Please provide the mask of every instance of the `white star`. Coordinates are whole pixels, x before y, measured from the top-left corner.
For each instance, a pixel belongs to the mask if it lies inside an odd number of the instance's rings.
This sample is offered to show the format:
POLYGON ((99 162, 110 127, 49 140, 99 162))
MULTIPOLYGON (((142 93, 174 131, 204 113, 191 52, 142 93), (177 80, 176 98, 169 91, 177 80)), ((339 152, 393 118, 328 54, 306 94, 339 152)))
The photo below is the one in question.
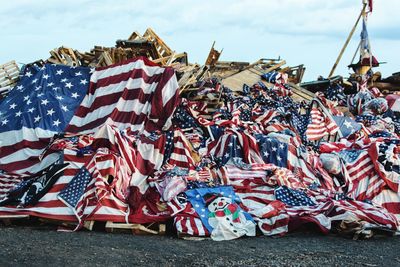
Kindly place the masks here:
POLYGON ((80 71, 76 73, 75 72, 75 76, 81 76, 82 75, 80 71))
POLYGON ((41 93, 37 94, 38 97, 40 97, 44 95, 44 93, 41 93))
POLYGON ((277 156, 277 160, 280 161, 283 159, 279 156, 277 156))
POLYGON ((272 151, 277 151, 277 148, 276 147, 272 147, 272 151))
POLYGON ((58 119, 55 121, 53 121, 53 125, 56 126, 57 126, 61 123, 58 119))
POLYGON ((11 109, 15 109, 16 106, 18 106, 14 103, 12 104, 11 104, 9 108, 11 109))
POLYGON ((61 96, 56 96, 56 99, 61 100, 64 98, 61 96))
POLYGON ((87 80, 83 79, 81 81, 80 79, 80 84, 86 85, 88 83, 87 80))
POLYGON ((233 145, 232 141, 231 143, 228 144, 229 147, 232 147, 233 145))
POLYGON ((226 158, 229 158, 229 153, 227 153, 223 156, 226 158))
POLYGON ((61 75, 63 72, 63 70, 61 69, 59 70, 57 70, 56 75, 61 75))
POLYGON ((353 128, 350 121, 345 121, 344 124, 347 128, 353 128))
POLYGON ((29 96, 25 96, 24 98, 24 102, 25 101, 29 100, 29 96))
POLYGON ((70 89, 73 85, 71 84, 73 83, 69 82, 68 83, 67 82, 65 86, 70 89))
POLYGON ((75 92, 70 96, 73 98, 77 98, 80 96, 75 92))
POLYGON ((43 79, 48 79, 50 76, 48 74, 44 74, 43 77, 43 79))
POLYGON ((68 79, 64 78, 60 81, 62 82, 66 82, 67 80, 68 79))
POLYGON ((266 151, 263 153, 265 157, 268 157, 269 155, 270 154, 266 151))
POLYGON ((38 116, 34 118, 34 122, 39 122, 41 118, 39 115, 38 116))
POLYGON ((16 117, 20 117, 22 114, 21 110, 20 112, 19 110, 15 115, 16 117))
POLYGON ((68 110, 67 106, 63 105, 61 107, 62 111, 63 109, 66 113, 68 110))
POLYGON ((55 83, 51 82, 47 84, 47 86, 52 87, 54 84, 55 83))
POLYGON ((21 86, 20 84, 18 87, 17 85, 17 90, 22 90, 23 88, 22 84, 21 86))
POLYGON ((33 113, 35 109, 36 108, 31 108, 27 110, 29 111, 27 112, 33 113))
POLYGON ((31 84, 33 84, 37 82, 39 80, 36 78, 33 80, 32 80, 31 84))
POLYGON ((30 77, 32 76, 32 74, 29 70, 29 72, 26 72, 25 76, 30 77))
POLYGON ((282 144, 283 143, 279 144, 279 148, 281 149, 284 149, 284 145, 282 144))
POLYGON ((41 89, 43 87, 39 86, 36 86, 35 91, 37 91, 41 89))
POLYGON ((32 103, 32 102, 29 98, 28 101, 25 103, 28 105, 32 103))
POLYGON ((52 109, 48 110, 47 111, 47 115, 53 116, 51 115, 54 113, 56 112, 52 109))
POLYGON ((41 102, 42 105, 46 105, 50 102, 46 99, 45 99, 41 101, 41 102))
POLYGON ((5 118, 2 122, 2 125, 6 125, 9 121, 6 119, 5 118))

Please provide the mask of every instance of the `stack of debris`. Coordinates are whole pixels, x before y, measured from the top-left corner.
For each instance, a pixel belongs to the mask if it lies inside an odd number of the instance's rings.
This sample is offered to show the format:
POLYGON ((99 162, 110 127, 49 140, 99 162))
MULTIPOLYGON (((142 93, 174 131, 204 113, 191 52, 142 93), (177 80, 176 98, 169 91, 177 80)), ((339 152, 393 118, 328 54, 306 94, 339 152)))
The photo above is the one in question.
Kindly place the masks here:
MULTIPOLYGON (((378 91, 368 87, 365 78, 356 84, 359 89, 354 93, 344 92, 338 83, 327 92, 314 94, 299 86, 305 69, 302 65, 290 68, 280 59, 261 59, 253 63, 219 61, 222 51, 215 50, 213 45, 204 65, 188 63, 186 53, 176 54, 149 28, 142 36, 135 32, 128 40, 118 41, 115 48, 96 47, 88 54, 65 48, 53 50, 47 65, 39 61, 24 66, 17 84, 0 103, 0 214, 7 222, 23 216, 39 217, 76 230, 83 228, 92 229, 96 223, 103 222, 107 231, 113 232, 122 229, 138 233, 162 234, 166 231, 164 223, 171 222, 179 236, 210 237, 216 241, 260 234, 270 236, 283 235, 300 226, 311 223, 323 232, 334 232, 369 238, 376 232, 398 233, 400 220, 398 188, 400 173, 400 118, 382 99, 378 91), (350 103, 345 112, 340 108, 350 103), (89 67, 97 67, 92 73, 89 67)), ((7 77, 8 86, 17 80, 7 77)))

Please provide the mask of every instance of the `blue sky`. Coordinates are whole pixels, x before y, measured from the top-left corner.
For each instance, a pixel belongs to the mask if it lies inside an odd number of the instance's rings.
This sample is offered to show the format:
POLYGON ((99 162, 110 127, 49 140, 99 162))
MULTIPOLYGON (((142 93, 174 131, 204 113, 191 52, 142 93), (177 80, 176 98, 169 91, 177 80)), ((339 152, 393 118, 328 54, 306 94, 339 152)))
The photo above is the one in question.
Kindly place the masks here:
MULTIPOLYGON (((311 0, 244 0, 240 1, 228 0, 213 1, 209 0, 195 1, 190 0, 138 1, 106 0, 101 1, 83 0, 57 1, 33 0, 0 0, 0 25, 2 40, 0 44, 0 63, 15 59, 19 63, 28 63, 38 59, 45 59, 49 56, 48 51, 62 45, 85 51, 96 45, 113 46, 116 39, 125 39, 135 30, 143 33, 147 27, 152 27, 169 46, 178 52, 186 51, 191 62, 203 63, 214 39, 217 49, 225 48, 220 60, 248 61, 253 62, 260 58, 283 58, 291 65, 305 64, 307 68, 305 80, 315 79, 319 75, 327 76, 361 8, 361 0, 337 0, 333 1, 311 0)), ((387 76, 394 72, 400 71, 400 26, 400 1, 390 0, 375 0, 374 5, 374 12, 370 15, 368 23, 372 49, 379 61, 388 62, 376 70, 387 76)), ((345 76, 350 72, 347 68, 358 44, 360 28, 358 28, 336 72, 345 76)))

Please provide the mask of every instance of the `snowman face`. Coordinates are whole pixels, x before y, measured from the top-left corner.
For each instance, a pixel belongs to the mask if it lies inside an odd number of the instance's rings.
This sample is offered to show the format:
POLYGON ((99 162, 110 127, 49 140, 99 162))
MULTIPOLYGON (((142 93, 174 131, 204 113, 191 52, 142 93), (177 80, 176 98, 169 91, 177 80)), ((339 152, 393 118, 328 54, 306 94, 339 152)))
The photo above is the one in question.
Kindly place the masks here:
POLYGON ((209 208, 210 212, 214 212, 216 211, 225 209, 228 205, 232 203, 232 202, 230 198, 222 197, 218 197, 208 205, 208 210, 209 208))

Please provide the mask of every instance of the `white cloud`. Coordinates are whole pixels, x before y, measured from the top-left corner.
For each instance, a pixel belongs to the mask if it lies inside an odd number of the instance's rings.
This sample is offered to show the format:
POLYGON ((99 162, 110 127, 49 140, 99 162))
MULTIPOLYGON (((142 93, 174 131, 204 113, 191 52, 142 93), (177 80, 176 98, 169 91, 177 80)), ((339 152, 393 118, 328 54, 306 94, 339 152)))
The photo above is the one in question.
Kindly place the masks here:
MULTIPOLYGON (((0 62, 15 59, 19 62, 27 63, 40 58, 47 58, 49 49, 64 45, 81 50, 88 50, 95 45, 113 46, 116 39, 126 39, 134 29, 142 33, 147 27, 151 27, 175 50, 188 52, 190 60, 203 63, 213 40, 217 41, 217 48, 225 48, 221 59, 232 60, 254 61, 260 58, 271 58, 280 56, 293 65, 304 63, 307 67, 306 79, 314 79, 318 74, 327 75, 361 8, 361 1, 338 0, 334 1, 306 0, 284 0, 276 1, 254 0, 231 1, 227 0, 215 1, 208 0, 198 1, 191 0, 137 1, 107 0, 103 1, 81 0, 64 1, 27 0, 3 1, 0 12, 2 35, 0 62)), ((369 25, 371 42, 378 59, 390 62, 380 68, 385 76, 398 70, 396 64, 400 59, 397 50, 400 40, 399 29, 400 17, 396 14, 400 8, 400 1, 388 0, 375 3, 374 11, 369 20, 369 25)), ((358 29, 338 69, 338 73, 346 75, 348 71, 346 67, 356 48, 359 34, 358 29)))

